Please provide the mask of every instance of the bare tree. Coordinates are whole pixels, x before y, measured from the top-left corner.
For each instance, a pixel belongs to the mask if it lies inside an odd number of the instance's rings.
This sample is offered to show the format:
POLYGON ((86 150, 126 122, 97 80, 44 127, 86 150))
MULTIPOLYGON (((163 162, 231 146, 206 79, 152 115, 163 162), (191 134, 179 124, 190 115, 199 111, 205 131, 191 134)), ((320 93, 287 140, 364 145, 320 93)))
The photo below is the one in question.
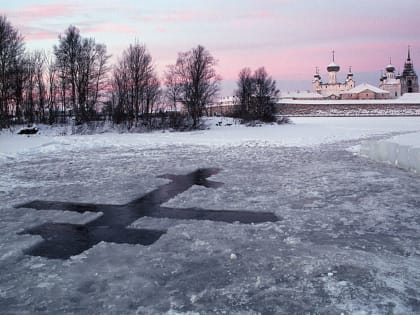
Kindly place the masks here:
POLYGON ((14 115, 17 123, 21 123, 24 121, 25 111, 24 104, 26 83, 28 78, 27 63, 24 55, 19 58, 14 60, 12 66, 10 76, 10 84, 9 89, 11 93, 11 98, 9 101, 10 111, 9 115, 12 116, 13 114, 13 108, 14 110, 14 115))
POLYGON ((65 108, 67 99, 69 95, 70 104, 76 117, 76 122, 80 123, 92 120, 94 117, 101 90, 108 70, 106 64, 109 57, 106 53, 106 47, 102 44, 96 44, 94 38, 82 38, 79 30, 74 26, 69 26, 64 35, 59 35, 59 44, 53 47, 57 62, 57 66, 60 74, 62 103, 65 108))
MULTIPOLYGON (((154 112, 155 108, 155 107, 159 102, 162 94, 160 86, 160 82, 156 75, 154 75, 149 78, 145 88, 144 98, 145 104, 145 113, 149 114, 154 112)), ((150 119, 150 117, 152 115, 148 115, 150 119)))
POLYGON ((95 51, 96 54, 95 59, 95 63, 94 70, 92 78, 92 85, 93 83, 91 101, 92 105, 96 106, 95 111, 98 112, 99 110, 98 105, 105 103, 102 101, 105 97, 106 92, 109 80, 107 76, 110 69, 107 63, 110 57, 107 53, 106 46, 102 44, 96 44, 95 51))
POLYGON ((45 109, 46 105, 46 99, 47 95, 45 77, 46 54, 41 51, 36 51, 35 54, 36 58, 35 69, 35 83, 37 92, 37 96, 39 117, 39 121, 45 123, 46 121, 45 109))
POLYGON ((165 85, 166 87, 164 96, 165 96, 166 103, 170 106, 171 111, 176 111, 177 109, 177 105, 180 99, 179 100, 181 93, 181 83, 176 73, 176 70, 175 65, 169 65, 166 72, 165 73, 165 85))
POLYGON ((59 90, 60 85, 58 73, 58 69, 56 61, 53 56, 49 56, 46 60, 46 91, 47 89, 46 95, 46 99, 48 111, 48 123, 53 124, 58 122, 59 104, 57 100, 60 95, 59 90))
POLYGON ((112 98, 111 103, 112 107, 111 110, 112 120, 118 124, 128 120, 133 117, 133 113, 130 109, 129 102, 129 86, 128 77, 124 67, 120 67, 124 65, 120 62, 119 66, 115 67, 113 71, 112 79, 111 83, 112 87, 112 98))
POLYGON ((16 82, 22 78, 22 60, 24 53, 24 45, 23 38, 15 28, 10 23, 5 16, 0 16, 0 129, 9 126, 9 116, 11 116, 16 109, 16 101, 21 102, 18 96, 23 94, 16 87, 16 83, 22 87, 22 82, 16 82))
POLYGON ((54 52, 57 62, 57 66, 60 70, 62 102, 64 107, 66 104, 66 95, 70 94, 71 101, 70 99, 71 106, 77 118, 79 114, 78 112, 76 88, 77 76, 77 57, 79 56, 81 49, 81 38, 79 30, 74 26, 69 26, 64 35, 59 35, 59 42, 58 46, 54 46, 54 52), (68 94, 67 90, 69 86, 71 88, 68 94))
POLYGON ((210 52, 200 45, 187 52, 179 53, 176 63, 171 71, 172 79, 175 84, 179 84, 179 92, 177 99, 184 105, 193 121, 193 128, 197 128, 206 105, 213 101, 219 90, 220 77, 216 74, 215 67, 217 62, 210 53, 210 52))
POLYGON ((38 121, 45 122, 45 110, 46 94, 44 77, 45 55, 42 51, 37 50, 33 52, 27 53, 23 62, 24 80, 24 89, 23 93, 24 101, 24 113, 25 121, 31 123, 38 121))
POLYGON ((236 92, 236 96, 238 97, 239 103, 239 116, 244 117, 248 115, 252 106, 252 98, 255 93, 255 87, 251 69, 249 68, 243 68, 240 72, 238 82, 237 81, 238 88, 236 92))
POLYGON ((158 101, 160 94, 160 84, 155 71, 151 56, 144 45, 137 42, 123 52, 122 57, 114 69, 112 83, 114 91, 114 107, 115 111, 113 115, 116 122, 121 122, 124 116, 132 125, 133 119, 137 123, 142 117, 149 121, 150 115, 154 106, 158 101))
POLYGON ((250 68, 245 68, 240 71, 238 82, 238 88, 236 91, 236 95, 239 100, 239 113, 236 114, 241 118, 247 120, 253 120, 258 119, 264 121, 274 121, 275 108, 274 106, 276 98, 279 92, 276 87, 276 81, 269 76, 264 67, 261 67, 252 74, 250 68))
POLYGON ((26 79, 24 85, 24 96, 23 94, 24 102, 24 116, 26 121, 33 124, 35 117, 35 102, 34 98, 35 80, 35 65, 36 61, 35 59, 35 55, 28 53, 25 59, 24 64, 24 68, 26 75, 26 79))
POLYGON ((254 75, 255 85, 255 113, 258 118, 264 121, 273 121, 274 119, 275 109, 274 105, 279 91, 276 87, 276 81, 270 77, 263 66, 255 71, 254 75))

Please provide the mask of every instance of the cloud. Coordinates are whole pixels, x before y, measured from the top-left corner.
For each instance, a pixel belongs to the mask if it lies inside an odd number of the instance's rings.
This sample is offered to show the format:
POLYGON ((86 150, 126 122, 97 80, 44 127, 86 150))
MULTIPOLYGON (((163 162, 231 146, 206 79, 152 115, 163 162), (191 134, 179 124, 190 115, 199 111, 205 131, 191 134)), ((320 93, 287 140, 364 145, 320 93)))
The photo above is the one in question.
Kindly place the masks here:
POLYGON ((202 22, 211 22, 216 21, 222 19, 222 15, 210 10, 179 9, 174 10, 169 8, 167 9, 158 9, 142 10, 138 9, 130 14, 132 20, 137 21, 155 24, 172 24, 202 22))
POLYGON ((73 3, 58 3, 30 5, 26 5, 16 10, 6 10, 6 15, 10 16, 14 19, 17 19, 18 21, 27 23, 33 21, 37 20, 37 21, 50 18, 57 18, 65 16, 69 16, 76 13, 80 9, 77 5, 73 3))
POLYGON ((24 26, 20 30, 24 35, 25 40, 43 40, 57 38, 58 36, 57 32, 47 29, 36 27, 28 27, 24 26))
POLYGON ((28 0, 21 0, 12 5, 15 9, 4 12, 29 42, 28 47, 45 45, 48 50, 56 41, 59 33, 64 31, 70 24, 79 27, 83 36, 93 36, 99 42, 106 44, 116 57, 137 37, 145 43, 162 68, 173 61, 178 51, 185 51, 198 44, 205 45, 219 61, 220 73, 227 79, 236 79, 238 71, 245 66, 256 68, 263 65, 271 75, 281 78, 310 80, 317 65, 325 75, 325 68, 331 59, 331 50, 336 50, 336 56, 343 73, 347 72, 348 66, 352 65, 355 74, 360 71, 378 71, 384 67, 391 57, 397 69, 403 66, 407 45, 413 45, 412 58, 420 64, 420 32, 417 15, 420 5, 419 0, 403 0, 410 3, 411 10, 391 0, 383 0, 379 7, 376 0, 365 0, 357 4, 348 1, 266 0, 230 0, 197 1, 189 0, 130 1, 92 0, 88 1, 78 0, 61 1, 43 0, 41 4, 24 4, 28 0))
POLYGON ((139 32, 138 28, 123 24, 109 23, 100 23, 89 26, 86 26, 84 29, 85 32, 94 33, 103 33, 101 32, 107 33, 128 34, 138 34, 139 32))

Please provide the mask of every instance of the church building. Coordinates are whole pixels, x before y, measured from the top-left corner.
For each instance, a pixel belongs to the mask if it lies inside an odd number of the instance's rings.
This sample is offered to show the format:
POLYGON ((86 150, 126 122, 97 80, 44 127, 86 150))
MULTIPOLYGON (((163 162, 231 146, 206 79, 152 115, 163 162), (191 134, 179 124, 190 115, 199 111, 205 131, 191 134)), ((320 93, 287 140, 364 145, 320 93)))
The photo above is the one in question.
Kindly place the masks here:
POLYGON ((419 91, 419 87, 418 78, 416 73, 414 69, 414 66, 411 60, 410 53, 410 48, 408 48, 408 57, 405 63, 403 72, 401 76, 401 92, 402 94, 409 93, 418 93, 419 91))
POLYGON ((346 80, 344 83, 337 82, 337 74, 340 70, 340 66, 335 63, 335 53, 333 50, 333 59, 331 63, 327 66, 328 76, 329 76, 328 83, 323 83, 320 76, 318 67, 316 70, 313 81, 313 91, 318 93, 329 99, 337 99, 340 97, 340 93, 347 91, 355 87, 355 82, 353 79, 353 74, 350 67, 346 80))
POLYGON ((408 56, 406 61, 404 65, 404 69, 402 74, 395 75, 395 67, 390 63, 385 69, 385 73, 381 76, 380 81, 380 87, 381 89, 389 91, 391 98, 397 98, 407 93, 419 93, 419 87, 418 78, 416 73, 414 67, 410 54, 410 48, 408 48, 408 56))
POLYGON ((389 65, 385 68, 385 72, 382 76, 380 80, 380 83, 379 88, 388 91, 390 94, 390 98, 397 98, 401 96, 402 95, 401 86, 401 76, 396 76, 395 73, 395 68, 392 64, 390 59, 390 61, 389 65))

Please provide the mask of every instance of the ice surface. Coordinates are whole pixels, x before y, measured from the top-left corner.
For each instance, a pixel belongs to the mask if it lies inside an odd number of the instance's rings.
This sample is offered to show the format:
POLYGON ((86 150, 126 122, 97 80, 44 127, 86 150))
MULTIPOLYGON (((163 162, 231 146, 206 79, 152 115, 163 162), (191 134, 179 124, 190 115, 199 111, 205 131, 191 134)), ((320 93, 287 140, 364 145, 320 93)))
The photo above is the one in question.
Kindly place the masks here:
POLYGON ((398 136, 383 140, 372 140, 363 142, 360 148, 360 154, 368 157, 376 161, 388 163, 395 166, 412 171, 416 173, 420 173, 420 133, 417 132, 398 136))
MULTIPOLYGON (((376 119, 296 119, 294 125, 247 128, 242 126, 219 127, 194 133, 173 133, 137 135, 46 136, 58 142, 50 146, 34 146, 24 153, 19 146, 0 161, 0 311, 5 314, 320 314, 420 314, 420 177, 398 168, 359 157, 345 149, 362 141, 396 133, 418 130, 419 118, 376 119), (149 246, 101 242, 88 250, 65 261, 24 255, 24 251, 40 242, 39 236, 17 234, 27 229, 48 222, 86 224, 101 214, 19 208, 13 206, 37 199, 86 203, 124 204, 167 183, 168 179, 157 177, 164 174, 185 174, 204 167, 222 168, 222 172, 209 178, 225 185, 215 189, 195 186, 165 203, 166 207, 241 210, 273 212, 284 220, 258 224, 231 224, 220 222, 142 218, 129 227, 169 230, 156 242, 149 246)), ((0 141, 8 141, 15 136, 2 133, 0 141)))

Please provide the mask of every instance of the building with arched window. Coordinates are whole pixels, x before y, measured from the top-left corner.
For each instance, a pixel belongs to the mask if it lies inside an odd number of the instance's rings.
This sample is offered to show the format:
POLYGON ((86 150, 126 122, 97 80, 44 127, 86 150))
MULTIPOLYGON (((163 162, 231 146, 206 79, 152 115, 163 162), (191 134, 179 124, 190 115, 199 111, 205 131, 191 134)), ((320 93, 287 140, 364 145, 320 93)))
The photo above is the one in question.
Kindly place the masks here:
POLYGON ((316 73, 312 82, 313 84, 313 91, 323 96, 328 99, 337 99, 340 97, 340 93, 347 91, 355 87, 355 82, 353 79, 353 74, 350 66, 345 82, 341 83, 337 81, 337 75, 340 70, 340 66, 335 63, 335 54, 333 50, 333 59, 331 63, 327 66, 328 76, 328 83, 323 83, 317 67, 316 69, 316 73))

